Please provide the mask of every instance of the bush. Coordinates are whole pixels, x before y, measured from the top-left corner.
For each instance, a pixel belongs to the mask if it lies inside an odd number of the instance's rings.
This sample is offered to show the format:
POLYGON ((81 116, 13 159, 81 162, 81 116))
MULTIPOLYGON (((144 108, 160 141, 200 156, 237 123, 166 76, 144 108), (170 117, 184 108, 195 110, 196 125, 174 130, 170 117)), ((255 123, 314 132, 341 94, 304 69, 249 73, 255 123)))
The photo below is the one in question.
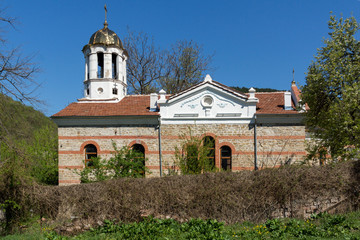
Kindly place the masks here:
POLYGON ((185 134, 179 136, 182 140, 182 150, 178 147, 175 148, 175 162, 179 167, 182 174, 198 174, 206 172, 210 172, 216 170, 214 162, 214 143, 207 137, 202 138, 198 136, 193 136, 190 128, 189 131, 189 135, 185 134))
POLYGON ((95 158, 92 158, 91 167, 86 167, 80 171, 75 172, 80 175, 81 181, 83 183, 97 182, 116 178, 125 177, 130 177, 135 178, 144 177, 147 170, 145 166, 145 162, 146 160, 141 152, 136 151, 126 146, 122 147, 121 149, 117 149, 115 143, 113 143, 114 151, 114 156, 108 160, 104 160, 99 157, 95 158))

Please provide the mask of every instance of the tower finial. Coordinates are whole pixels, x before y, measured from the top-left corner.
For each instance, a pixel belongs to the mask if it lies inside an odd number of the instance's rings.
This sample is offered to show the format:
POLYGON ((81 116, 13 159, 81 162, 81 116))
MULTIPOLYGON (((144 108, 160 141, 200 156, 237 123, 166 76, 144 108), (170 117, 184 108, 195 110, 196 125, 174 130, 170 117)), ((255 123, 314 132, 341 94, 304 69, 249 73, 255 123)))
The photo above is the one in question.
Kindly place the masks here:
POLYGON ((107 28, 108 25, 107 20, 107 8, 105 3, 104 7, 105 13, 105 17, 104 28, 107 28))
POLYGON ((294 67, 292 73, 293 77, 292 84, 295 84, 294 73, 295 75, 294 67))

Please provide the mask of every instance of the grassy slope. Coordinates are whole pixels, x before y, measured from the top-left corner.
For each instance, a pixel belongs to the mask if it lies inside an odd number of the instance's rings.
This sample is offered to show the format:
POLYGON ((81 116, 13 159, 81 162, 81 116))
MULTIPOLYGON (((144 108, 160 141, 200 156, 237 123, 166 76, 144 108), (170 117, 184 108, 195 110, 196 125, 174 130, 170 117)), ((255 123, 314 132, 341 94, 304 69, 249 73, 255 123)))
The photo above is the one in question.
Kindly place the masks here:
POLYGON ((33 107, 27 106, 17 101, 12 100, 10 97, 0 94, 0 133, 5 136, 9 139, 17 141, 20 140, 24 140, 29 143, 31 143, 33 139, 34 132, 38 129, 45 126, 49 126, 54 132, 55 135, 57 130, 56 124, 47 117, 42 113, 34 109, 33 107))

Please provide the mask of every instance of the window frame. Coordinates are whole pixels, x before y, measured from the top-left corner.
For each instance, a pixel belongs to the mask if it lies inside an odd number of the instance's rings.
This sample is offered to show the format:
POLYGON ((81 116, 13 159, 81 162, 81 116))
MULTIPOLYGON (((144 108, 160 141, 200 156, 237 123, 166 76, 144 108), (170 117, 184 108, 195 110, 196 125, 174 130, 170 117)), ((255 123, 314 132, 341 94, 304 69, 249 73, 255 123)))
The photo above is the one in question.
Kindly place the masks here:
POLYGON ((224 171, 232 171, 232 151, 231 147, 227 145, 222 145, 220 149, 220 162, 221 170, 224 171), (228 155, 230 156, 223 156, 223 150, 227 149, 230 154, 228 155), (226 165, 226 169, 224 169, 223 159, 227 161, 226 165))
POLYGON ((85 159, 84 160, 85 168, 89 168, 93 167, 91 165, 90 167, 88 163, 93 161, 92 158, 94 157, 96 158, 98 154, 98 150, 96 146, 95 145, 90 143, 91 144, 87 144, 84 148, 85 159), (88 153, 88 149, 91 147, 94 147, 92 148, 96 150, 95 152, 93 151, 89 151, 88 153), (89 156, 91 157, 88 157, 89 156))

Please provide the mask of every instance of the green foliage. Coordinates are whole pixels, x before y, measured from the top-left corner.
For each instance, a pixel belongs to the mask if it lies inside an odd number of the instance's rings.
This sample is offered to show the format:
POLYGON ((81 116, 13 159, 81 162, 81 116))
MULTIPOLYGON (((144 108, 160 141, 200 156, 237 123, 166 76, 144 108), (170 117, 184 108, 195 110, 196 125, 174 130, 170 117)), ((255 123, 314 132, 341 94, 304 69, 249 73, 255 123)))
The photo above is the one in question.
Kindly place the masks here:
POLYGON ((31 160, 31 174, 38 182, 51 185, 57 185, 58 181, 58 156, 57 147, 58 143, 57 134, 57 129, 49 126, 44 126, 34 132, 33 143, 29 145, 24 146, 27 155, 31 160))
POLYGON ((65 237, 58 234, 51 228, 41 226, 37 226, 40 230, 32 230, 32 234, 28 233, 11 235, 5 237, 4 239, 140 239, 214 239, 315 239, 360 239, 360 212, 353 212, 348 214, 338 215, 332 215, 325 213, 314 215, 310 218, 305 220, 293 219, 270 219, 263 223, 257 224, 246 222, 241 224, 229 225, 213 220, 190 219, 189 221, 180 223, 172 219, 155 219, 151 217, 145 218, 141 222, 127 223, 116 223, 115 221, 105 220, 103 225, 73 237, 65 237))
POLYGON ((111 179, 123 177, 130 177, 135 178, 144 177, 144 175, 147 170, 145 166, 145 162, 146 160, 141 152, 138 152, 133 150, 127 146, 123 146, 121 149, 117 149, 115 143, 113 143, 114 151, 114 156, 107 160, 104 160, 99 157, 95 158, 92 158, 92 162, 91 167, 87 167, 80 171, 75 172, 80 175, 81 181, 83 183, 97 182, 106 180, 111 179))
POLYGON ((230 238, 223 236, 227 234, 224 230, 224 223, 213 220, 192 219, 182 224, 172 219, 161 220, 150 217, 140 222, 125 224, 121 223, 117 224, 112 221, 105 221, 103 226, 92 230, 90 234, 85 234, 78 237, 90 238, 93 236, 112 237, 119 239, 192 239, 228 239, 230 238))
POLYGON ((207 141, 206 138, 202 138, 198 136, 193 136, 190 128, 189 131, 189 135, 185 134, 179 135, 182 140, 182 150, 177 147, 175 149, 175 161, 178 165, 180 169, 182 174, 198 174, 202 173, 216 170, 214 163, 214 159, 210 157, 213 155, 214 157, 214 145, 211 141, 207 141))
POLYGON ((360 146, 360 84, 359 80, 360 72, 360 42, 355 38, 359 25, 354 17, 343 19, 344 18, 337 19, 332 15, 328 24, 330 30, 329 34, 330 38, 324 40, 325 47, 319 48, 314 62, 309 66, 306 78, 306 84, 302 90, 302 96, 303 102, 307 103, 310 109, 306 113, 306 124, 313 133, 315 138, 320 140, 317 143, 318 147, 326 147, 333 158, 341 157, 343 159, 350 158, 357 154, 360 146))
POLYGON ((58 181, 57 135, 57 127, 52 121, 40 112, 33 109, 32 107, 26 106, 19 102, 15 101, 8 97, 0 94, 0 158, 3 163, 0 167, 0 173, 8 172, 11 170, 17 171, 12 174, 17 177, 17 182, 27 180, 31 177, 39 183, 50 184, 56 185, 58 181))
POLYGON ((0 204, 5 211, 6 222, 4 230, 10 233, 19 220, 23 218, 26 214, 27 205, 19 197, 20 186, 29 185, 35 181, 39 183, 56 185, 58 181, 57 137, 57 129, 55 124, 41 113, 35 110, 31 107, 26 106, 19 102, 14 101, 8 97, 0 94, 0 204), (7 203, 16 203, 19 207, 15 207, 7 203))
POLYGON ((304 220, 292 219, 274 219, 268 220, 263 224, 245 224, 234 229, 233 230, 233 235, 238 238, 243 239, 299 239, 297 238, 304 239, 312 238, 321 239, 337 238, 346 239, 360 239, 360 229, 359 212, 355 212, 347 215, 331 215, 326 213, 317 215, 309 219, 304 220))

